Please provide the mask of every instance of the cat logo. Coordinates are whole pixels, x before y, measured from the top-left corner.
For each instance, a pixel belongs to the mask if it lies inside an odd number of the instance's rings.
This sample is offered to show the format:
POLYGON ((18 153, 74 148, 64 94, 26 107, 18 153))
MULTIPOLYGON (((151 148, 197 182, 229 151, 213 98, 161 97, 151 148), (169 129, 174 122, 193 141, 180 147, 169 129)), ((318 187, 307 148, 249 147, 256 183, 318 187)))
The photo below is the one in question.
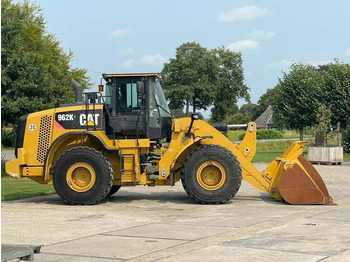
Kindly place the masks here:
POLYGON ((100 108, 95 110, 80 110, 61 112, 56 114, 55 117, 55 125, 58 129, 62 130, 67 129, 89 129, 89 127, 100 129, 102 128, 102 124, 103 112, 100 108))
POLYGON ((83 126, 90 126, 99 125, 100 115, 101 114, 91 114, 89 113, 86 117, 86 114, 80 114, 80 125, 83 126))

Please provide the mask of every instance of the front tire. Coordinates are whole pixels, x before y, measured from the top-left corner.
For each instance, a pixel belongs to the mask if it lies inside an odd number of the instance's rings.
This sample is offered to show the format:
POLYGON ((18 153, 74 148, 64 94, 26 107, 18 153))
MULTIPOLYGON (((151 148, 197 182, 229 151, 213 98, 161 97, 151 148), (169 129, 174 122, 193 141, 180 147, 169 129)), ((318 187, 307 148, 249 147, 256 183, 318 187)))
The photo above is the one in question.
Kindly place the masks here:
POLYGON ((116 193, 118 192, 121 187, 120 185, 113 185, 110 191, 107 196, 107 197, 111 196, 116 193))
POLYGON ((237 159, 232 152, 225 148, 217 145, 205 145, 200 147, 199 147, 188 156, 183 165, 181 178, 183 186, 187 194, 197 202, 204 204, 216 204, 223 203, 231 199, 238 191, 240 187, 242 178, 242 173, 240 165, 237 159))
POLYGON ((111 190, 113 183, 114 175, 112 167, 110 163, 104 155, 99 151, 93 148, 87 147, 76 147, 65 152, 56 162, 53 174, 53 184, 57 193, 65 203, 70 204, 90 205, 99 202, 105 198, 111 190))

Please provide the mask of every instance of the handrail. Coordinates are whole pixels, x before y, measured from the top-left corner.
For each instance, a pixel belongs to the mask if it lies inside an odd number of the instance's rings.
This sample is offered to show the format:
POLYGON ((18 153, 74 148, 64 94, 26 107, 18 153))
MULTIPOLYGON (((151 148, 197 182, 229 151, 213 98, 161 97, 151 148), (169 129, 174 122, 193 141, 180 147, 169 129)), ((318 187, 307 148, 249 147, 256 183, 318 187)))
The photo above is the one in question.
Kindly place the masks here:
MULTIPOLYGON (((109 111, 106 107, 106 105, 104 97, 101 92, 84 92, 83 94, 85 95, 94 93, 100 96, 101 100, 102 98, 102 103, 106 109, 106 110, 108 117, 110 125, 112 129, 112 133, 113 145, 114 146, 116 145, 115 140, 115 135, 114 128, 111 116, 109 111)), ((86 109, 87 109, 89 104, 91 104, 87 102, 89 101, 86 101, 86 109)), ((93 110, 95 110, 95 102, 93 106, 94 107, 93 110)))
POLYGON ((240 128, 244 128, 247 127, 247 124, 230 124, 232 125, 227 125, 228 129, 240 128))

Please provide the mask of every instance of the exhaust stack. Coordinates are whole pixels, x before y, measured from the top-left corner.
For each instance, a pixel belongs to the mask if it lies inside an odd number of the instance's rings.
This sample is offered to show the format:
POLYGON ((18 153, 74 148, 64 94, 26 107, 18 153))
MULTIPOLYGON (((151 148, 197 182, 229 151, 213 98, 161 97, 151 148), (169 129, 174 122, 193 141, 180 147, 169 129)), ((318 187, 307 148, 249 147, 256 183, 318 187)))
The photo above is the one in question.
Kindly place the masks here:
POLYGON ((73 88, 75 91, 75 103, 78 104, 82 104, 83 102, 82 90, 82 86, 74 79, 72 79, 71 83, 73 88))

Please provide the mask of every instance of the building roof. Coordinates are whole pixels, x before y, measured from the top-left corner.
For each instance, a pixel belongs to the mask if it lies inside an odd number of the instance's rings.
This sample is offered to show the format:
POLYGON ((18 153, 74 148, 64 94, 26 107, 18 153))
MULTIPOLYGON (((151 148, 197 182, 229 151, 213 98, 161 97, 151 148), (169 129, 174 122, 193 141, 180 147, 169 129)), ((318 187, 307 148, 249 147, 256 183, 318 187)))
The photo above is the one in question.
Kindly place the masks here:
POLYGON ((272 119, 273 114, 273 110, 271 105, 268 106, 268 107, 255 121, 257 125, 257 128, 270 128, 273 124, 273 117, 272 119))

